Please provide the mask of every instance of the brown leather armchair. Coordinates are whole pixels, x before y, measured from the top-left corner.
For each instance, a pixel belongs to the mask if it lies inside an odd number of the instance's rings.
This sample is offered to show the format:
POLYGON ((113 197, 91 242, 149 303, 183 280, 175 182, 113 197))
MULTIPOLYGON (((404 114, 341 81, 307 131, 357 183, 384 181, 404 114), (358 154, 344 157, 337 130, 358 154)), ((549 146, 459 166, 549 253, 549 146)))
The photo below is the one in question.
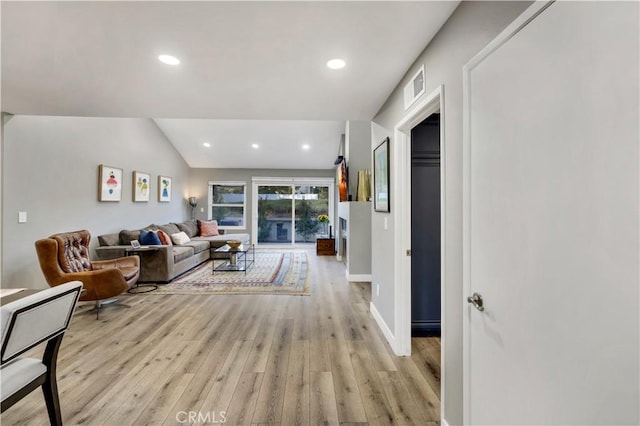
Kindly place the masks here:
POLYGON ((103 301, 118 295, 129 289, 137 282, 140 272, 140 261, 138 256, 131 256, 101 261, 91 261, 89 257, 89 249, 90 233, 86 230, 56 234, 44 239, 38 240, 35 244, 39 262, 46 280, 51 287, 76 280, 83 283, 85 292, 80 296, 80 301, 96 301, 96 311, 99 312, 103 301))

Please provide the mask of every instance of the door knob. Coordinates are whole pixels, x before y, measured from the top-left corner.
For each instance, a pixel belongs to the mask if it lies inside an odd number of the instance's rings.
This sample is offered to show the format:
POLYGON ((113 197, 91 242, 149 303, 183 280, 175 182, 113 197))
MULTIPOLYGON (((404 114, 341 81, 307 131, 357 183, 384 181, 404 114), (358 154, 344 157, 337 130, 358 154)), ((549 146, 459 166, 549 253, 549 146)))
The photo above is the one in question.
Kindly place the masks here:
POLYGON ((483 301, 482 296, 478 293, 473 293, 473 295, 467 298, 467 302, 473 305, 477 309, 480 311, 484 311, 483 301))

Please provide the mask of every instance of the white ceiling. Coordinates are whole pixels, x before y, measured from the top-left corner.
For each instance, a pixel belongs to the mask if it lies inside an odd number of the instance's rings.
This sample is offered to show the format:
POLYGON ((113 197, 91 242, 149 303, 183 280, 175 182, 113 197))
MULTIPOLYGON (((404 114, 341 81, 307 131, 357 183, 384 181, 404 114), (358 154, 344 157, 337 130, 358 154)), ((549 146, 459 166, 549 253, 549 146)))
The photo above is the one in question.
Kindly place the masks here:
POLYGON ((240 168, 309 169, 329 169, 338 155, 339 135, 344 132, 344 123, 339 121, 299 120, 213 120, 191 119, 155 119, 156 123, 167 137, 172 140, 176 148, 191 167, 240 168), (202 145, 207 141, 211 146, 207 148, 202 145), (251 144, 258 144, 260 148, 254 149, 251 144), (304 150, 302 145, 308 145, 310 149, 304 150))
POLYGON ((241 149, 261 130, 274 136, 261 138, 266 146, 277 146, 278 152, 264 153, 262 167, 303 168, 328 168, 334 163, 318 154, 323 151, 335 155, 345 119, 371 120, 410 65, 458 5, 458 1, 428 2, 127 2, 2 2, 2 111, 18 114, 154 118, 188 163, 194 167, 217 167, 215 157, 198 154, 203 136, 227 145, 227 158, 239 167, 254 167, 252 154, 241 149), (329 145, 307 162, 297 148, 303 138, 329 145), (163 52, 177 56, 182 62, 176 68, 159 63, 157 56, 163 52), (325 61, 337 57, 347 60, 347 67, 339 71, 329 70, 325 61), (293 120, 324 120, 315 125, 293 120), (209 125, 191 119, 210 119, 209 125), (289 120, 269 124, 262 120, 289 120), (243 125, 228 120, 248 120, 243 125), (320 132, 303 136, 304 130, 320 132))

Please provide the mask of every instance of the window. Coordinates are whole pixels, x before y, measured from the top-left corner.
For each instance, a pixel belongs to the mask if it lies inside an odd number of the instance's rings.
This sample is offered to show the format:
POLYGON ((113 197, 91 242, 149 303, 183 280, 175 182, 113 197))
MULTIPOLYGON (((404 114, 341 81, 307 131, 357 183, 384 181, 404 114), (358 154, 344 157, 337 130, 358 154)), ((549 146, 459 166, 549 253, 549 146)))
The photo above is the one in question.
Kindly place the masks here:
POLYGON ((208 218, 217 220, 218 226, 222 229, 246 229, 246 182, 209 182, 209 207, 208 218))
POLYGON ((252 204, 252 242, 260 244, 291 244, 315 242, 316 236, 328 234, 329 225, 318 221, 318 215, 325 214, 332 218, 334 207, 333 200, 334 182, 333 178, 293 178, 253 177, 252 204))

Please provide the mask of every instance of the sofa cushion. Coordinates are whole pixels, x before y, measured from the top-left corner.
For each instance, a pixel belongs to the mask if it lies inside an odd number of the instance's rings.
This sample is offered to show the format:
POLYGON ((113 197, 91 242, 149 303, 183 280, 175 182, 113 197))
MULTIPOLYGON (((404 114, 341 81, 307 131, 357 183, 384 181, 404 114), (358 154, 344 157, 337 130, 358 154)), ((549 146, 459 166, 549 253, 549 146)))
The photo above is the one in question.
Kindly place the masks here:
POLYGON ((99 236, 98 237, 99 245, 102 246, 114 246, 119 245, 120 241, 119 235, 118 233, 114 233, 112 234, 107 234, 99 236))
POLYGON ((119 234, 119 238, 121 246, 122 245, 130 245, 131 241, 140 239, 140 231, 138 230, 129 231, 131 230, 122 230, 119 234))
POLYGON ((174 263, 177 263, 181 261, 194 255, 194 249, 193 247, 183 246, 173 246, 172 249, 174 257, 174 263))
POLYGON ((196 236, 199 235, 199 231, 197 221, 195 220, 188 220, 182 223, 177 223, 176 225, 179 229, 179 230, 184 232, 191 238, 196 236))
POLYGON ((173 234, 179 233, 181 230, 173 223, 168 223, 170 224, 158 225, 157 224, 158 229, 160 229, 167 233, 167 234, 171 236, 173 234))
POLYGON ((193 249, 196 254, 209 249, 210 245, 208 241, 192 240, 191 241, 184 244, 181 246, 192 247, 193 249))
POLYGON ((171 238, 173 243, 176 245, 182 245, 189 242, 190 238, 183 232, 179 232, 177 233, 171 234, 171 238))
POLYGON ((173 245, 173 244, 170 237, 167 233, 162 230, 158 230, 157 233, 162 245, 169 245, 169 246, 173 245))
POLYGON ((199 221, 198 224, 199 224, 200 236, 205 237, 211 236, 215 236, 219 235, 218 224, 216 220, 210 221, 199 221))
POLYGON ((140 232, 140 243, 144 245, 162 245, 162 243, 156 232, 150 230, 142 229, 140 232))

